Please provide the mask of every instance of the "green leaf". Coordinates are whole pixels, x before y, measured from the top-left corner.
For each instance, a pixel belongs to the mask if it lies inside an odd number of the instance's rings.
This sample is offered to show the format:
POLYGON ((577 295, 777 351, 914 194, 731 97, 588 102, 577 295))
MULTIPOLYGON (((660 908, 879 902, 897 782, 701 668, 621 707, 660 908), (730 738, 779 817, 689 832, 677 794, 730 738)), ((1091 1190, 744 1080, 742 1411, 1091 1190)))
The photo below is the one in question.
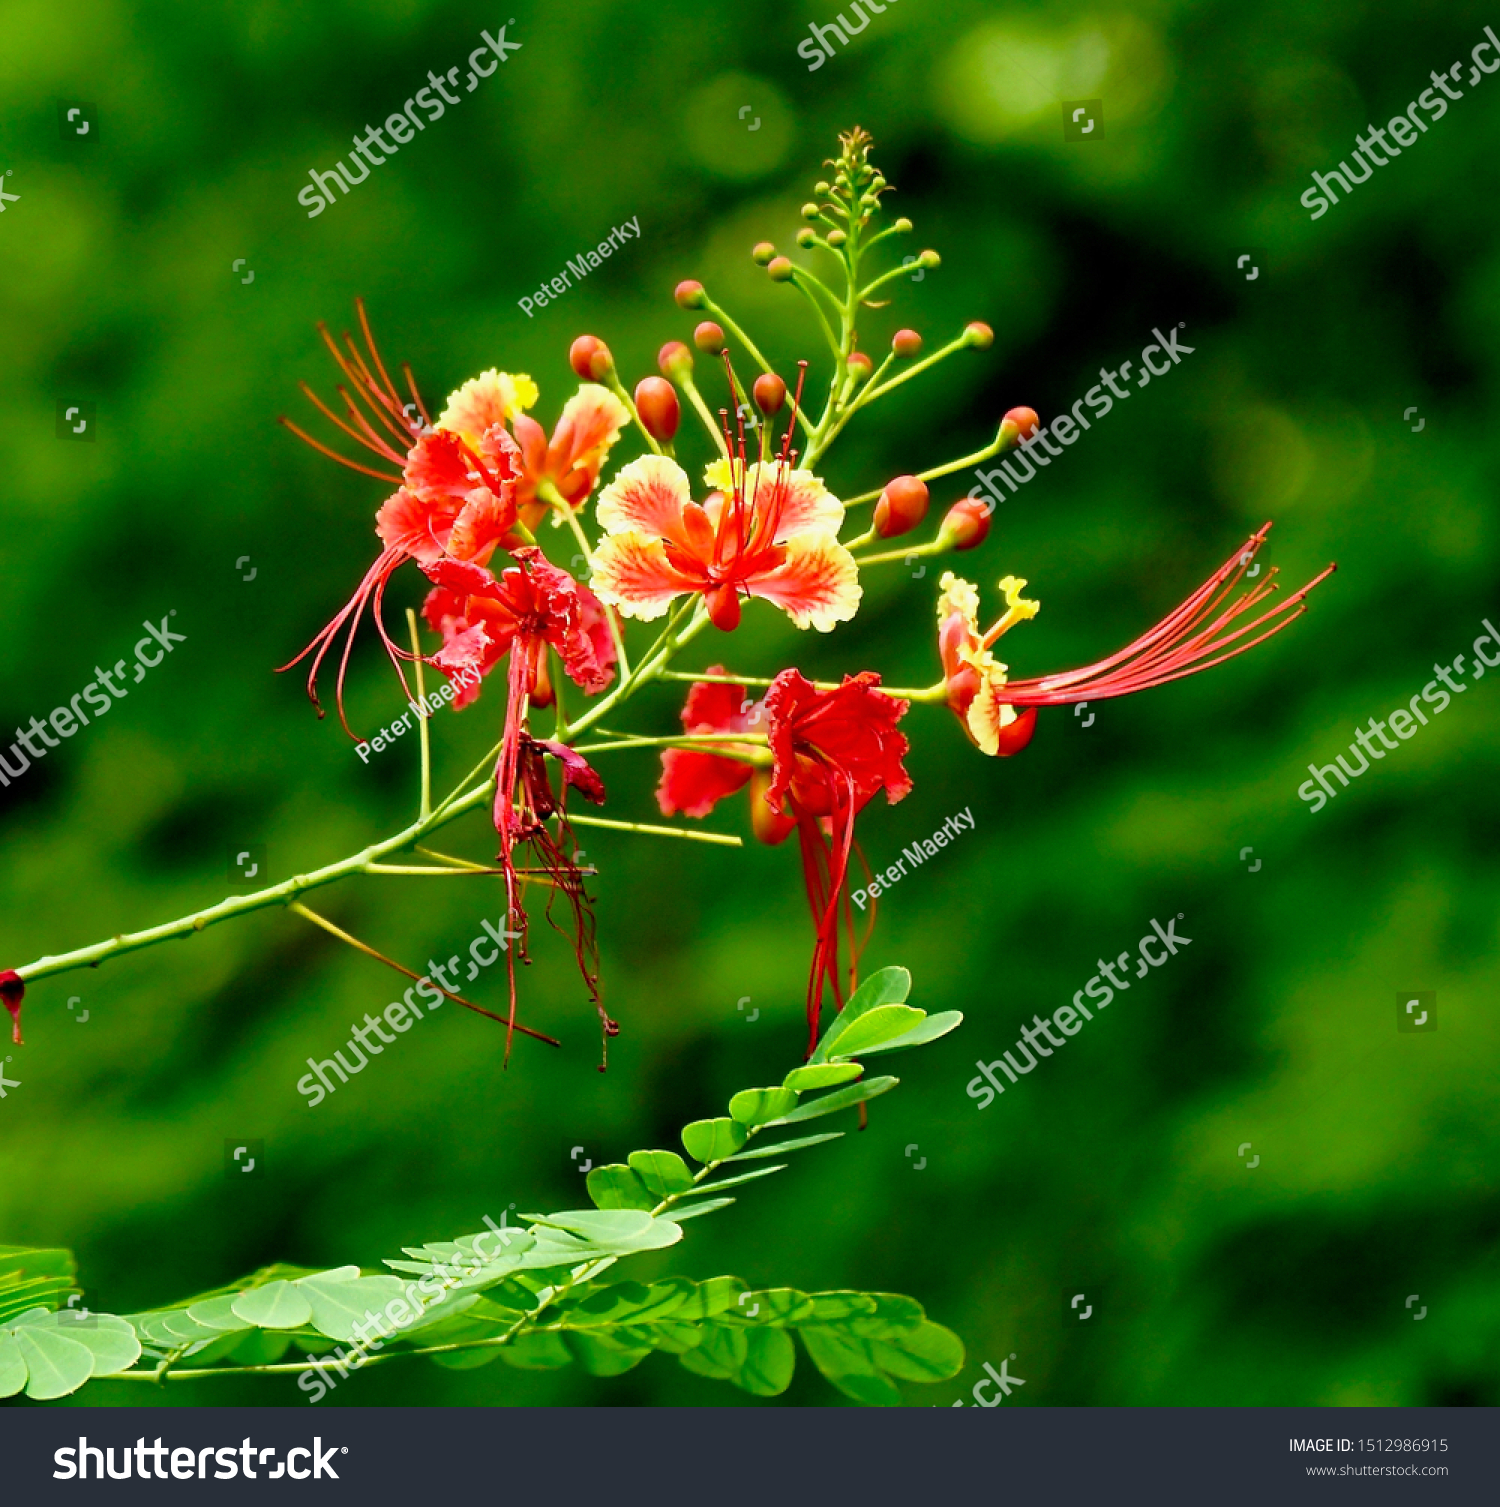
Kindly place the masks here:
POLYGON ((312 1317, 312 1307, 308 1296, 290 1281, 278 1280, 241 1294, 231 1305, 232 1312, 247 1324, 266 1329, 291 1329, 307 1324, 312 1317))
POLYGON ((860 1294, 874 1303, 874 1311, 851 1319, 847 1331, 858 1338, 874 1340, 894 1339, 919 1328, 926 1320, 926 1314, 920 1303, 908 1296, 882 1293, 860 1294))
POLYGON ((902 1003, 909 997, 912 977, 904 967, 888 967, 869 976, 858 988, 832 1023, 809 1060, 810 1066, 827 1062, 826 1044, 858 1017, 880 1006, 902 1003))
POLYGON ((825 1049, 830 1059, 853 1056, 909 1033, 926 1019, 926 1012, 899 1004, 889 1004, 872 1009, 850 1022, 841 1030, 825 1038, 825 1049))
POLYGON ((926 1320, 918 1328, 895 1339, 870 1341, 871 1356, 884 1372, 906 1380, 929 1383, 945 1380, 957 1375, 963 1368, 965 1356, 964 1346, 958 1336, 944 1327, 926 1320))
MULTIPOLYGON (((746 1183, 771 1175, 785 1169, 787 1164, 783 1163, 741 1174, 721 1180, 700 1184, 697 1191, 704 1193, 716 1193, 720 1190, 746 1183)), ((674 1210, 670 1216, 675 1219, 679 1217, 674 1210)))
POLYGON ((812 1322, 821 1325, 838 1325, 857 1317, 875 1315, 878 1306, 871 1295, 855 1291, 831 1291, 810 1295, 813 1305, 812 1322))
MULTIPOLYGON (((947 1011, 927 1016, 911 1030, 894 1039, 860 1049, 860 1055, 865 1056, 901 1050, 926 1044, 947 1034, 958 1027, 964 1019, 961 1011, 947 1011)), ((844 1048, 841 1044, 838 1051, 843 1052, 844 1048)))
POLYGON ((15 1316, 37 1306, 53 1309, 60 1307, 70 1292, 74 1290, 76 1267, 71 1251, 60 1248, 37 1248, 0 1245, 0 1324, 8 1323, 15 1316))
POLYGON ((589 1194, 598 1209, 632 1209, 648 1211, 661 1200, 653 1197, 642 1180, 630 1167, 623 1164, 611 1164, 593 1168, 587 1175, 586 1186, 589 1194))
POLYGON ((87 1347, 58 1333, 54 1328, 34 1325, 16 1327, 11 1331, 27 1370, 26 1395, 35 1400, 50 1400, 76 1391, 93 1373, 93 1355, 87 1347))
POLYGON ((845 1131, 819 1133, 773 1144, 763 1144, 724 1159, 725 1164, 773 1157, 844 1137, 845 1131))
POLYGON ((744 1322, 765 1325, 794 1325, 810 1318, 813 1313, 812 1299, 806 1294, 791 1288, 779 1288, 743 1294, 727 1316, 744 1322))
POLYGON ((569 1328, 656 1322, 674 1314, 693 1298, 697 1286, 686 1278, 675 1278, 648 1287, 636 1282, 624 1282, 597 1289, 572 1306, 561 1310, 562 1322, 569 1328))
POLYGON ((745 1283, 737 1277, 725 1276, 714 1278, 695 1284, 695 1290, 672 1315, 675 1321, 696 1323, 734 1309, 740 1296, 748 1290, 745 1283))
POLYGON ((514 1368, 532 1370, 550 1370, 571 1364, 573 1356, 558 1334, 550 1332, 530 1332, 520 1334, 509 1344, 503 1347, 494 1347, 502 1359, 514 1368))
POLYGON ((630 1345, 612 1335, 589 1332, 568 1332, 564 1337, 566 1346, 583 1367, 594 1376, 613 1376, 623 1374, 641 1363, 652 1351, 652 1346, 645 1344, 630 1345))
POLYGON ((784 1081, 784 1086, 798 1093, 836 1086, 857 1078, 862 1074, 863 1068, 859 1063, 849 1063, 806 1065, 790 1070, 784 1081))
POLYGON ((729 1381, 754 1395, 773 1396, 787 1390, 795 1368, 795 1352, 789 1335, 782 1329, 709 1324, 699 1346, 681 1355, 678 1360, 685 1368, 698 1374, 729 1381))
POLYGON ((814 1363, 827 1380, 846 1395, 865 1405, 899 1406, 901 1402, 899 1390, 880 1370, 864 1342, 847 1338, 834 1330, 812 1325, 801 1325, 798 1332, 814 1363))
POLYGON ((16 1339, 8 1330, 0 1329, 0 1398, 9 1397, 20 1391, 26 1382, 28 1374, 27 1365, 16 1339))
POLYGON ((114 1374, 128 1369, 141 1357, 142 1350, 134 1328, 127 1320, 113 1315, 90 1315, 86 1321, 73 1317, 66 1309, 34 1327, 59 1334, 84 1346, 92 1355, 92 1375, 99 1376, 114 1374))
POLYGON ((673 1221, 679 1224, 689 1219, 718 1210, 735 1202, 734 1198, 716 1198, 676 1207, 670 1211, 670 1216, 673 1221))
POLYGON ((816 1099, 800 1104, 798 1108, 770 1124, 774 1126, 795 1124, 847 1109, 885 1093, 896 1086, 900 1080, 890 1075, 853 1084, 816 1099))
POLYGON ((634 1151, 627 1159, 630 1167, 657 1201, 687 1190, 692 1186, 693 1176, 680 1156, 670 1150, 634 1151))
MULTIPOLYGON (((504 1358, 509 1347, 492 1347, 439 1353, 429 1357, 434 1363, 446 1369, 461 1370, 477 1369, 504 1358)), ((562 1364, 568 1363, 565 1357, 562 1364)), ((511 1364, 517 1364, 513 1359, 511 1364)))
POLYGON ((747 1129, 734 1118, 724 1118, 695 1121, 682 1130, 682 1141, 689 1155, 705 1165, 726 1159, 744 1145, 748 1135, 747 1129))
POLYGON ((617 1255, 664 1248, 682 1239, 681 1230, 670 1219, 656 1219, 641 1210, 570 1210, 545 1216, 527 1216, 548 1227, 553 1227, 587 1242, 594 1249, 617 1255))
POLYGON ((354 1324, 364 1323, 366 1312, 378 1312, 393 1300, 402 1298, 403 1284, 395 1276, 345 1277, 339 1272, 301 1278, 297 1284, 311 1306, 311 1323, 322 1333, 343 1343, 355 1340, 354 1324))
POLYGON ((733 1119, 748 1128, 774 1121, 794 1107, 797 1102, 797 1092, 789 1087, 747 1089, 735 1094, 728 1105, 733 1119))
POLYGON ((228 1331, 245 1329, 245 1321, 233 1312, 233 1305, 239 1296, 237 1292, 191 1304, 186 1310, 187 1315, 199 1325, 209 1329, 228 1331))

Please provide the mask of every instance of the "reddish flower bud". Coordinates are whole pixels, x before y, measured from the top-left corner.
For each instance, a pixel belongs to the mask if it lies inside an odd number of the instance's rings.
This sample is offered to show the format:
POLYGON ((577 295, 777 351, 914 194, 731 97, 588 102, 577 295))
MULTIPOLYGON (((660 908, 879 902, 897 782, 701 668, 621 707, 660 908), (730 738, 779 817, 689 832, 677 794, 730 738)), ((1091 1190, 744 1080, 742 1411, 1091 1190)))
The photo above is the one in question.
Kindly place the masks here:
POLYGON ((977 499, 965 498, 953 505, 945 516, 939 532, 939 543, 961 551, 978 546, 987 536, 990 526, 990 507, 977 499))
POLYGON ((652 437, 661 442, 670 443, 678 430, 681 414, 680 404, 675 390, 670 382, 659 376, 650 376, 641 380, 635 389, 634 401, 643 426, 652 437))
POLYGON ((717 323, 710 321, 703 321, 694 330, 694 342, 700 351, 710 354, 721 354, 726 346, 724 331, 717 323))
POLYGON ((848 358, 847 365, 849 370, 857 382, 862 382, 868 379, 873 371, 873 363, 870 357, 863 352, 855 351, 848 358))
POLYGON ((22 1045, 20 1018, 21 1006, 25 991, 24 980, 13 970, 0 971, 0 998, 13 1020, 13 1044, 22 1045))
POLYGON ((921 335, 914 330, 902 329, 893 337, 892 348, 897 356, 905 358, 915 357, 921 350, 923 343, 921 335))
POLYGON ((736 586, 732 583, 723 583, 710 588, 705 594, 705 602, 710 620, 722 631, 732 631, 738 626, 741 619, 741 606, 736 586))
POLYGON ((613 357, 603 341, 591 335, 583 335, 574 340, 570 348, 569 359, 574 372, 585 380, 600 381, 613 370, 613 357))
POLYGON ((894 538, 906 533, 920 524, 928 509, 929 493, 926 484, 914 476, 907 475, 894 478, 883 490, 874 510, 874 525, 877 535, 882 538, 894 538))
POLYGON ((992 328, 987 324, 977 320, 966 325, 964 332, 965 345, 979 349, 988 349, 993 343, 994 336, 992 328))
POLYGON ((776 251, 772 243, 763 241, 757 244, 752 251, 752 258, 759 266, 765 266, 775 257, 776 251))
POLYGON ((1018 406, 1006 412, 1002 420, 1002 428, 1006 425, 1013 426, 1021 440, 1027 439, 1037 432, 1039 426, 1039 418, 1035 411, 1028 407, 1018 406))
POLYGON ((695 280, 684 280, 677 285, 674 296, 679 306, 685 309, 702 309, 706 303, 706 294, 702 284, 695 280))
POLYGON ((749 786, 753 829, 756 839, 768 845, 781 844, 797 826, 795 818, 777 811, 765 798, 773 777, 770 771, 755 769, 749 786))
POLYGON ((756 379, 752 391, 757 406, 764 415, 772 416, 779 412, 785 403, 787 388, 785 383, 777 374, 765 373, 756 379))
POLYGON ((791 280, 794 270, 793 263, 786 256, 776 256, 767 266, 767 273, 773 281, 783 282, 791 280))
POLYGON ((661 347, 658 357, 658 367, 664 376, 677 380, 692 372, 694 364, 691 352, 685 344, 679 341, 671 341, 661 347))

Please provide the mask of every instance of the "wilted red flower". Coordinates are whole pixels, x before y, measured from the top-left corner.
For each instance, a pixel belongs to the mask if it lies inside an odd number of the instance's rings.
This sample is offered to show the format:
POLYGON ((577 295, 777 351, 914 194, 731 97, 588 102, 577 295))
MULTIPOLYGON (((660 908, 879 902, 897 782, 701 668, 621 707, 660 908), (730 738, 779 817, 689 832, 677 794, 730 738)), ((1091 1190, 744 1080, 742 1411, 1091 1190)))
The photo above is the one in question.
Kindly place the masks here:
POLYGON ((950 704, 978 748, 991 755, 1017 753, 1030 739, 1037 707, 1107 699, 1150 688, 1212 667, 1238 655, 1285 628, 1306 609, 1305 596, 1337 568, 1332 563, 1305 586, 1239 627, 1232 626, 1278 590, 1273 566, 1262 581, 1225 606, 1272 525, 1268 522, 1172 613, 1119 652, 1082 669, 1035 679, 1012 681, 990 650, 999 637, 1017 622, 1034 616, 1039 604, 1019 597, 1025 581, 1009 576, 1001 580, 1008 611, 983 635, 977 625, 977 588, 947 571, 942 578, 939 605, 939 647, 950 704))
POLYGON ((912 783, 902 763, 909 744, 895 727, 910 703, 879 691, 879 676, 870 671, 846 678, 840 686, 822 691, 795 670, 785 670, 773 682, 762 703, 749 707, 743 685, 706 682, 693 686, 682 715, 685 728, 693 734, 747 732, 765 723, 772 767, 769 784, 760 789, 754 764, 765 756, 757 746, 727 744, 724 754, 687 749, 666 749, 657 797, 663 813, 705 817, 718 801, 751 783, 757 834, 774 843, 797 828, 816 941, 807 994, 810 1053, 815 1046, 824 988, 830 985, 840 1006, 845 994, 839 974, 839 913, 841 901, 849 937, 850 989, 856 961, 852 914, 845 891, 857 812, 881 789, 892 804, 907 795, 912 783))

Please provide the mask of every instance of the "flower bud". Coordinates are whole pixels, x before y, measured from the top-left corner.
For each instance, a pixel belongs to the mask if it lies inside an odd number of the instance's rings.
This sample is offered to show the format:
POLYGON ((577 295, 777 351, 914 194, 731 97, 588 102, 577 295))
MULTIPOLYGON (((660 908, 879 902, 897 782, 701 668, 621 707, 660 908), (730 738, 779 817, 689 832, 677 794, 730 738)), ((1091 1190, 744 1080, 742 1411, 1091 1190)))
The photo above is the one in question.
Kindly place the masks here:
POLYGON ((885 539, 897 537, 908 532, 920 524, 928 509, 929 493, 926 484, 916 477, 908 475, 895 478, 884 488, 874 510, 874 528, 878 536, 885 539))
POLYGON ((671 341, 661 347, 658 357, 658 367, 664 376, 677 380, 692 373, 694 363, 691 352, 685 344, 679 341, 671 341))
POLYGON ((25 991, 24 981, 15 970, 6 970, 0 973, 0 1000, 13 1018, 12 1042, 16 1045, 22 1045, 20 1014, 25 991))
POLYGON ((1038 415, 1029 407, 1019 406, 1006 412, 1002 420, 999 437, 1005 448, 1013 448, 1019 441, 1028 439, 1037 432, 1040 426, 1038 415))
POLYGON ((675 390, 670 382, 659 376, 649 376, 641 380, 636 387, 634 395, 635 405, 643 426, 652 437, 660 442, 670 443, 678 430, 681 414, 680 404, 675 390))
POLYGON ((752 251, 752 258, 757 265, 764 266, 776 255, 775 247, 772 243, 763 241, 757 244, 752 251))
POLYGON ((909 233, 913 228, 913 222, 908 218, 903 216, 897 219, 894 223, 893 229, 899 233, 909 233))
POLYGON ((821 210, 819 205, 813 202, 808 202, 803 205, 800 212, 803 217, 809 220, 815 220, 819 218, 821 214, 821 210))
POLYGON ((828 245, 835 248, 839 248, 846 244, 848 237, 846 232, 841 229, 833 229, 828 234, 826 238, 828 245))
POLYGON ((676 303, 684 309, 694 310, 703 308, 706 303, 706 295, 702 284, 695 280, 684 280, 677 285, 674 295, 676 303))
POLYGON ((732 631, 739 625, 741 618, 741 607, 737 587, 732 583, 721 583, 710 588, 705 594, 705 602, 710 620, 722 631, 732 631))
POLYGON ((953 505, 945 516, 939 532, 939 543, 945 547, 961 550, 977 547, 987 536, 990 526, 990 507, 977 499, 965 498, 953 505))
POLYGON ((694 342, 700 351, 716 355, 722 353, 726 345, 724 331, 717 323, 710 321, 703 321, 694 330, 694 342))
POLYGON ((591 335, 583 335, 574 340, 570 348, 569 359, 574 372, 585 380, 598 381, 606 377, 614 368, 612 355, 603 341, 591 335))
POLYGON ((779 412, 785 403, 787 388, 783 379, 773 373, 764 373, 754 381, 752 392, 757 406, 763 414, 769 417, 779 412))
POLYGON ((870 357, 863 352, 855 351, 847 358, 847 366, 856 382, 865 382, 873 372, 873 363, 870 357))
POLYGON ((815 193, 825 198, 831 191, 831 185, 825 180, 821 180, 814 185, 815 193))
POLYGON ((812 248, 816 244, 817 238, 816 232, 810 227, 804 226, 797 233, 795 239, 798 246, 804 250, 812 248))
POLYGON ((941 263, 941 258, 935 250, 929 248, 922 251, 917 258, 917 266, 929 270, 939 267, 941 263))
POLYGON ((921 351, 923 342, 919 333, 910 329, 902 329, 897 332, 892 341, 892 349, 898 357, 908 358, 916 356, 921 351))
POLYGON ((768 845, 777 845, 786 839, 796 828, 796 819, 778 812, 765 798, 773 777, 769 771, 757 768, 752 774, 749 788, 753 829, 756 839, 768 845))
POLYGON ((993 343, 994 336, 992 328, 984 322, 974 321, 965 326, 963 333, 963 341, 966 346, 979 349, 988 349, 993 343))
POLYGON ((793 276, 794 268, 792 263, 786 256, 777 256, 768 265, 766 270, 769 276, 773 281, 782 282, 790 281, 793 276))

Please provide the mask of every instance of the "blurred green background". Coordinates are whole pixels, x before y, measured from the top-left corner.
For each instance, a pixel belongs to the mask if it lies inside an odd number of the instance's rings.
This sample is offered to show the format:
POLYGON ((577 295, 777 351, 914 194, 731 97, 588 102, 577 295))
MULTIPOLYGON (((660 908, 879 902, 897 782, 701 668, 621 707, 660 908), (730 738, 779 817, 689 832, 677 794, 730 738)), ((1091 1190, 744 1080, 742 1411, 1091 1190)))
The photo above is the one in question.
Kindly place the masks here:
MULTIPOLYGON (((181 915, 222 898, 230 853, 264 843, 273 880, 334 860, 409 819, 417 793, 414 739, 363 766, 333 720, 319 724, 284 663, 335 610, 371 561, 380 484, 334 467, 275 427, 278 412, 317 422, 295 384, 333 385, 312 324, 345 325, 364 294, 388 361, 411 360, 430 403, 484 366, 532 373, 548 428, 575 384, 565 352, 581 331, 605 337, 630 385, 693 323, 670 299, 678 278, 700 277, 784 367, 817 348, 801 299, 751 265, 755 239, 791 247, 799 209, 842 127, 865 125, 915 236, 944 260, 868 321, 867 349, 909 322, 935 344, 980 317, 998 337, 874 410, 822 468, 844 496, 979 447, 1013 403, 1053 416, 1175 321, 1195 354, 1096 426, 997 515, 987 545, 958 563, 994 603, 998 575, 1023 574, 1044 611, 1005 645, 1018 676, 1094 660, 1154 622, 1267 517, 1277 520, 1265 557, 1295 586, 1332 558, 1341 567, 1292 631, 1208 677, 1042 720, 1023 757, 986 761, 941 708, 910 712, 912 796, 860 819, 876 867, 968 805, 978 829, 892 892, 865 961, 909 965, 921 1006, 967 1012, 961 1031, 901 1064, 867 1131, 803 1157, 657 1260, 661 1271, 910 1292, 969 1346, 965 1372, 912 1402, 965 1400, 986 1359, 1027 1380, 1009 1404, 1500 1403, 1495 756, 1500 684, 1486 679, 1317 816, 1295 789, 1498 617, 1494 407, 1500 371, 1500 79, 1477 85, 1411 149, 1316 223, 1297 202, 1306 185, 1482 39, 1483 7, 1403 4, 894 5, 816 72, 795 51, 835 1, 743 16, 709 5, 519 7, 508 64, 332 209, 307 220, 297 190, 509 14, 447 3, 9 4, 0 55, 3 299, 0 728, 47 715, 170 610, 188 641, 107 717, 0 793, 0 966, 181 915), (990 1108, 978 1113, 964 1083, 1117 952, 1179 910, 1192 945, 990 1108), (516 301, 632 215, 642 236, 531 320, 516 301), (1397 991, 1436 990, 1438 1032, 1397 1034, 1397 991), (1103 99, 1103 138, 1065 144, 1060 100, 1103 99), (55 438, 58 400, 97 402, 97 443, 55 438), (91 140, 61 138, 59 100, 97 106, 91 140)), ((563 942, 541 929, 522 1018, 565 1039, 562 1053, 521 1040, 507 1072, 498 1028, 451 1008, 311 1112, 294 1081, 393 996, 392 976, 281 911, 34 986, 0 1115, 0 1241, 75 1247, 92 1306, 123 1313, 205 1289, 269 1261, 374 1264, 404 1245, 478 1229, 483 1215, 583 1202, 571 1146, 600 1163, 652 1144, 797 1061, 810 936, 794 849, 729 851, 593 832, 607 1005, 624 1027, 600 1076, 596 1029, 563 942), (227 1183, 224 1138, 264 1137, 267 1178, 227 1183)), ((684 663, 932 680, 935 575, 875 566, 857 622, 824 639, 757 608, 733 642, 700 640, 684 663)), ((746 1397, 656 1356, 627 1377, 387 1365, 339 1389, 338 1403, 744 1404, 746 1397)), ((312 903, 413 966, 460 950, 498 908, 494 889, 403 880, 342 885, 312 903)), ((500 688, 436 724, 444 789, 494 740, 500 688)), ((367 632, 350 674, 351 716, 367 736, 402 709, 394 676, 367 632)), ((288 1381, 232 1379, 167 1387, 164 1404, 291 1401, 288 1381)), ((652 819, 653 757, 610 755, 610 814, 652 819)), ((677 695, 640 697, 628 725, 671 731, 677 695)), ((786 1403, 839 1402, 804 1358, 786 1403)), ((478 816, 447 844, 476 858, 494 851, 478 816)), ((142 1403, 145 1389, 114 1382, 79 1400, 142 1403)), ((392 586, 389 618, 421 594, 412 571, 392 586)), ((749 833, 738 800, 713 825, 749 833)))

